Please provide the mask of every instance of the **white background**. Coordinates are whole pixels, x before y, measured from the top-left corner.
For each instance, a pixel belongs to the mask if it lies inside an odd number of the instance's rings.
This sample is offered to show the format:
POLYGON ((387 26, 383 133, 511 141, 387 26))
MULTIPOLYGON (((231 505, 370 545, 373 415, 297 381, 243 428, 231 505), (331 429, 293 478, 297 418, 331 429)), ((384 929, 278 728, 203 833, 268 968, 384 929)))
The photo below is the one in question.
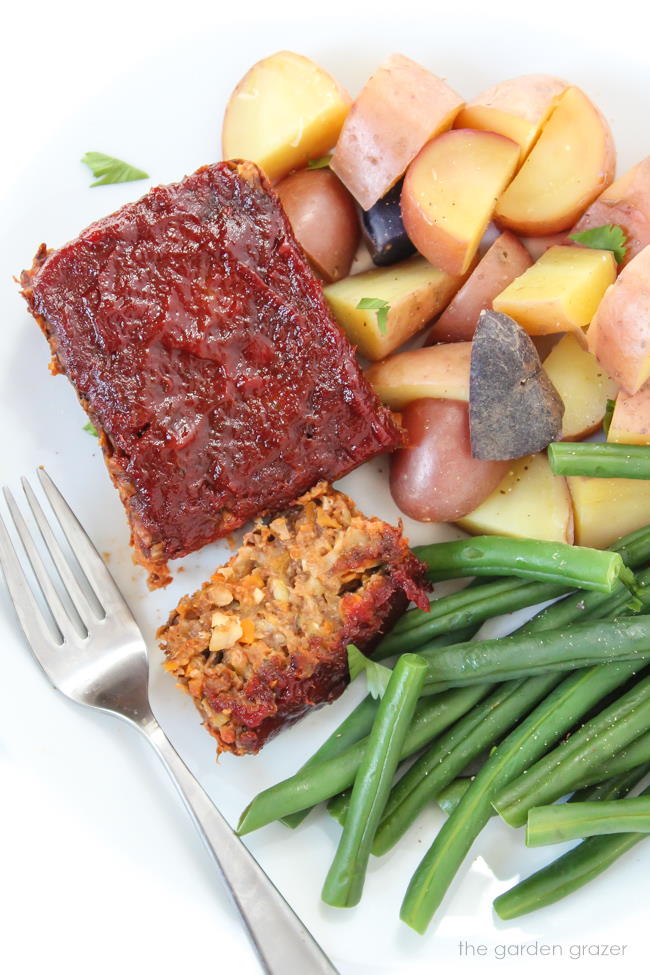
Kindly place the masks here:
MULTIPOLYGON (((69 495, 124 588, 148 637, 181 592, 198 583, 219 558, 214 547, 202 558, 191 558, 171 591, 150 597, 128 559, 124 520, 91 440, 79 430, 84 421, 64 380, 49 380, 45 344, 21 307, 11 275, 27 264, 42 238, 55 247, 100 215, 139 195, 145 183, 88 191, 89 176, 77 160, 86 150, 98 148, 149 169, 157 182, 169 181, 218 156, 218 131, 224 95, 249 63, 282 46, 318 55, 354 89, 384 55, 397 48, 451 79, 466 96, 503 77, 542 69, 582 82, 606 110, 620 144, 623 168, 650 151, 650 71, 647 67, 648 14, 630 3, 459 3, 275 3, 123 2, 34 2, 4 7, 0 24, 0 91, 4 135, 0 157, 0 296, 7 341, 1 354, 0 478, 16 487, 19 474, 44 462, 69 495)), ((144 742, 111 718, 82 711, 54 694, 28 656, 2 587, 0 596, 0 973, 65 972, 71 973, 219 971, 226 965, 244 975, 259 970, 238 921, 189 822, 144 742)), ((542 859, 510 836, 493 830, 486 859, 477 856, 442 925, 423 942, 400 930, 395 917, 405 879, 424 849, 433 812, 409 848, 369 878, 368 894, 356 917, 323 910, 317 902, 323 870, 337 828, 325 819, 311 823, 300 844, 279 826, 251 838, 251 846, 346 975, 368 972, 497 971, 507 965, 492 955, 496 943, 562 942, 565 960, 524 960, 527 967, 586 972, 647 970, 647 855, 634 854, 582 900, 518 925, 495 925, 489 911, 493 894, 507 887, 523 856, 529 870, 542 859), (566 958, 570 943, 628 943, 625 961, 566 958), (489 945, 488 958, 458 961, 458 939, 489 945)), ((151 691, 176 747, 232 820, 255 789, 291 771, 343 711, 314 716, 306 743, 297 736, 270 744, 264 759, 238 765, 227 757, 216 767, 210 739, 198 728, 192 706, 171 689, 156 667, 151 691)), ((382 488, 376 489, 372 507, 391 513, 382 488)))

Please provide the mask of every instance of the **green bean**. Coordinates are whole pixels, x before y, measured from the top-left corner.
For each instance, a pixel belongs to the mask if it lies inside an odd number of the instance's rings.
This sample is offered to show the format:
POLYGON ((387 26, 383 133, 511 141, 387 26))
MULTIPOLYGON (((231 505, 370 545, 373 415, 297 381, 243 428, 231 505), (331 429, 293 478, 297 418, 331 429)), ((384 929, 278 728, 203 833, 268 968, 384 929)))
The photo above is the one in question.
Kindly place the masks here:
POLYGON ((619 553, 552 542, 496 536, 478 536, 472 538, 417 547, 413 551, 428 567, 428 576, 433 580, 469 576, 502 574, 560 584, 565 587, 611 592, 619 578, 625 584, 633 584, 631 573, 627 570, 619 553))
MULTIPOLYGON (((367 695, 335 730, 304 765, 300 769, 310 769, 324 761, 335 757, 369 733, 378 707, 378 701, 367 695)), ((459 640, 469 640, 475 632, 475 627, 467 627, 459 631, 442 634, 430 643, 435 647, 444 647, 459 640)), ((283 824, 293 829, 302 823, 314 806, 311 806, 281 818, 283 824)), ((377 647, 373 654, 373 659, 381 659, 389 654, 380 654, 377 647)))
POLYGON ((404 654, 397 662, 380 703, 361 763, 355 777, 348 811, 336 853, 325 880, 321 896, 324 902, 334 907, 350 907, 358 903, 361 897, 371 848, 377 826, 381 817, 426 674, 426 664, 414 654, 404 654))
MULTIPOLYGON (((441 782, 449 781, 449 775, 455 775, 475 754, 479 754, 484 744, 489 743, 489 725, 472 731, 493 708, 493 702, 509 692, 497 689, 493 695, 468 714, 441 739, 436 741, 430 750, 418 760, 393 789, 373 846, 373 853, 380 855, 392 847, 403 834, 429 800, 434 797, 441 782), (454 740, 462 744, 454 751, 454 740)), ((541 612, 523 629, 533 632, 553 622, 552 610, 567 623, 578 612, 586 612, 595 616, 600 612, 612 613, 624 609, 629 600, 629 592, 620 585, 618 593, 608 597, 599 593, 578 594, 541 612)), ((522 709, 516 720, 534 705, 527 706, 525 691, 518 701, 510 702, 507 711, 501 709, 493 721, 506 723, 494 733, 492 740, 498 738, 512 725, 508 723, 508 712, 516 712, 519 705, 522 709)), ((345 803, 333 800, 332 814, 341 821, 345 815, 345 803)), ((638 577, 642 582, 650 581, 650 569, 638 577)))
POLYGON ((540 701, 540 686, 521 680, 509 682, 499 686, 430 747, 393 787, 373 843, 372 852, 378 856, 385 854, 397 843, 427 804, 466 767, 467 763, 495 742, 533 708, 540 701))
POLYGON ((650 762, 646 764, 597 783, 592 786, 577 790, 567 801, 572 802, 610 800, 622 797, 650 771, 650 762))
MULTIPOLYGON (((448 630, 441 633, 432 635, 430 643, 432 648, 442 648, 456 643, 470 640, 478 630, 483 621, 479 621, 474 624, 460 627, 450 626, 448 630)), ((391 633, 379 643, 371 655, 373 660, 383 660, 410 650, 410 641, 390 641, 391 633)))
MULTIPOLYGON (((646 837, 646 833, 624 833, 615 835, 594 837, 586 840, 498 897, 494 902, 494 909, 501 919, 508 920, 531 912, 554 903, 580 888, 603 872, 622 855, 646 837)), ((650 787, 642 794, 650 796, 650 787)))
POLYGON ((440 616, 445 616, 449 613, 462 608, 475 602, 484 599, 486 594, 498 595, 519 587, 526 582, 516 578, 501 578, 493 579, 477 578, 467 583, 463 588, 446 595, 432 598, 428 609, 413 608, 404 613, 392 628, 391 633, 403 633, 417 627, 433 618, 440 616))
POLYGON ((601 769, 592 769, 583 775, 574 788, 578 789, 585 789, 605 779, 629 772, 650 761, 650 731, 644 733, 610 759, 602 764, 601 769))
POLYGON ((531 847, 544 846, 593 836, 612 835, 617 833, 634 832, 650 833, 650 796, 631 799, 619 799, 607 801, 564 803, 534 807, 529 811, 526 834, 526 846, 531 847))
MULTIPOLYGON (((365 737, 339 755, 298 772, 257 795, 242 814, 238 829, 239 834, 243 835, 290 814, 312 806, 336 795, 352 785, 367 744, 365 737)), ((474 685, 423 700, 419 703, 400 758, 406 758, 418 751, 444 731, 469 710, 491 690, 490 685, 484 686, 474 685)))
MULTIPOLYGON (((333 732, 301 768, 306 769, 312 768, 324 761, 335 757, 369 733, 378 707, 378 701, 367 695, 333 732)), ((442 634, 430 643, 435 647, 444 647, 459 641, 469 640, 477 630, 473 627, 467 627, 459 631, 442 634)), ((281 823, 293 829, 300 825, 307 816, 313 807, 309 807, 281 818, 281 823)), ((382 659, 390 654, 379 653, 378 647, 372 654, 373 659, 382 659)))
POLYGON ((447 688, 479 682, 509 680, 551 672, 579 669, 606 661, 610 663, 617 660, 634 661, 641 667, 650 657, 650 615, 603 621, 597 620, 537 633, 515 634, 497 639, 468 642, 430 654, 425 646, 419 653, 430 664, 425 693, 437 693, 447 688))
POLYGON ((436 801, 440 808, 444 812, 449 816, 455 809, 471 785, 473 778, 458 778, 453 781, 437 795, 436 801))
MULTIPOLYGON (((309 769, 323 761, 337 756, 370 732, 379 703, 368 694, 333 732, 306 763, 300 768, 309 769)), ((283 824, 293 829, 297 827, 311 811, 309 807, 282 818, 283 824)))
MULTIPOLYGON (((498 791, 540 757, 571 728, 582 715, 588 712, 597 701, 598 690, 594 691, 584 679, 584 672, 579 671, 562 680, 562 675, 557 673, 528 679, 540 683, 548 696, 535 709, 490 755, 443 826, 412 878, 402 905, 401 918, 418 932, 424 932, 475 839, 494 812, 491 799, 498 791)), ((614 544, 632 565, 646 561, 650 528, 629 534, 614 544)), ((610 764, 611 771, 601 768, 601 778, 628 770, 633 765, 650 760, 650 731, 644 747, 629 746, 624 758, 610 764)), ((577 620, 584 609, 582 594, 577 593, 555 605, 564 625, 571 622, 566 606, 571 607, 577 620)), ((526 634, 544 631, 554 626, 554 606, 543 611, 526 624, 526 634)), ((596 617, 599 607, 607 604, 609 597, 601 595, 593 600, 590 610, 596 617)))
MULTIPOLYGON (((378 705, 369 696, 332 734, 307 763, 308 768, 341 753, 352 743, 368 733, 378 705)), ((593 605, 595 614, 603 598, 602 593, 590 592, 579 592, 566 598, 542 611, 533 620, 517 632, 532 633, 553 625, 558 626, 568 624, 580 616, 589 617, 593 605)), ((636 566, 650 559, 650 526, 631 533, 612 545, 611 549, 620 553, 626 564, 636 566)), ((475 632, 474 626, 462 630, 442 634, 427 643, 427 652, 453 643, 468 641, 475 632)), ((540 602, 547 598, 548 591, 543 583, 529 583, 517 579, 500 581, 512 587, 536 586, 533 602, 540 602)), ((287 825, 295 827, 306 817, 311 807, 283 818, 287 825)), ((395 649, 383 640, 373 654, 373 659, 382 659, 390 655, 395 649)), ((480 583, 476 580, 460 592, 478 593, 492 583, 480 583)), ((630 598, 626 588, 619 584, 616 592, 624 601, 630 598)), ((417 609, 410 612, 426 618, 428 614, 417 609)), ((451 597, 442 597, 438 604, 451 597)), ((412 614, 406 613, 402 620, 412 614)))
POLYGON ((417 609, 409 611, 400 622, 380 643, 378 649, 382 656, 406 650, 415 650, 427 642, 431 637, 469 625, 477 627, 488 619, 556 598, 566 592, 566 586, 553 583, 530 582, 522 579, 503 579, 486 585, 463 590, 432 602, 430 613, 417 609))
MULTIPOLYGON (((650 676, 647 676, 579 729, 560 745, 495 794, 494 807, 502 818, 511 826, 520 826, 526 823, 529 811, 535 806, 545 805, 574 790, 587 773, 601 769, 603 763, 633 741, 650 726, 650 676)), ((592 683, 603 688, 600 700, 612 687, 610 677, 618 672, 622 681, 633 676, 635 666, 628 664, 609 665, 592 670, 590 679, 592 683)))
POLYGON ((525 770, 556 742, 611 689, 625 677, 616 673, 622 665, 606 665, 611 673, 610 683, 593 679, 592 670, 575 672, 563 680, 557 673, 529 679, 526 683, 538 682, 540 695, 547 695, 535 709, 490 755, 454 811, 444 824, 411 880, 402 905, 401 918, 418 932, 423 934, 475 839, 492 814, 492 799, 505 785, 525 770))
POLYGON ((328 800, 327 807, 328 814, 335 819, 343 827, 350 803, 351 789, 347 789, 328 800))
POLYGON ((598 442, 597 443, 550 443, 548 450, 549 463, 554 474, 569 476, 577 475, 600 478, 618 478, 650 480, 650 446, 598 442))

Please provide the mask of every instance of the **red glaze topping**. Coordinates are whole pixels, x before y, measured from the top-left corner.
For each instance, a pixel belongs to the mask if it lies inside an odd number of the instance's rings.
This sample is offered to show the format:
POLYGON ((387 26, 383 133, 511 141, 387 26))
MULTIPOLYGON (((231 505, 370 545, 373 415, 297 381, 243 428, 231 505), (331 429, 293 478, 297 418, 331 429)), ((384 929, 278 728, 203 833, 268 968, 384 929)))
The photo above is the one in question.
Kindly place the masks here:
POLYGON ((107 460, 129 514, 140 561, 151 566, 185 554, 228 533, 260 512, 278 510, 319 480, 332 481, 378 453, 400 445, 400 433, 363 378, 353 350, 329 315, 321 290, 271 188, 254 164, 229 162, 203 168, 177 184, 155 188, 141 200, 92 225, 73 242, 46 257, 40 254, 31 273, 23 274, 24 294, 50 341, 58 368, 66 373, 102 434, 107 460))

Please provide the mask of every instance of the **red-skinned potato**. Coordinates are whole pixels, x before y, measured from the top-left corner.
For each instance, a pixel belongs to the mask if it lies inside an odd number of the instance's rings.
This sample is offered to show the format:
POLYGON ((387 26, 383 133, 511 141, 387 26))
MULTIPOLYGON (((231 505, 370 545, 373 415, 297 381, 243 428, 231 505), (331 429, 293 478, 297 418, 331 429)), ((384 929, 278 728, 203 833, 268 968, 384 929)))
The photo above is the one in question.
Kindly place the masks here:
POLYGON ((520 241, 529 254, 533 261, 537 261, 544 253, 552 247, 558 245, 570 246, 572 243, 565 231, 560 233, 541 236, 539 237, 520 237, 520 241))
POLYGON ((439 136, 426 145, 411 164, 406 174, 401 195, 402 219, 408 236, 419 252, 432 264, 450 274, 461 275, 468 272, 493 213, 496 201, 513 176, 519 157, 519 145, 495 133, 456 128, 439 136))
POLYGON ((636 394, 650 378, 650 245, 641 251, 621 272, 615 282, 607 290, 594 316, 587 334, 589 348, 610 376, 630 395, 636 394))
POLYGON ((393 499, 402 512, 416 520, 427 522, 448 522, 462 517, 472 511, 488 497, 504 477, 508 467, 508 462, 478 460, 471 456, 468 411, 467 403, 437 399, 418 399, 409 404, 402 413, 402 421, 408 435, 409 445, 391 455, 390 488, 393 499))
POLYGON ((622 264, 625 265, 650 243, 650 157, 647 157, 608 187, 591 205, 580 219, 571 232, 576 233, 589 229, 612 224, 621 226, 627 238, 627 251, 622 264))
POLYGON ((329 169, 299 170, 277 184, 276 189, 295 235, 318 274, 329 284, 348 275, 359 242, 360 230, 356 209, 353 199, 337 177, 329 169))
POLYGON ((532 264, 529 254, 515 236, 509 232, 504 232, 493 243, 432 328, 427 339, 427 344, 467 341, 472 339, 482 310, 491 309, 494 298, 532 264))
POLYGON ((497 204, 494 219, 498 225, 525 236, 544 236, 561 232, 571 227, 594 200, 613 180, 616 158, 615 147, 609 126, 603 115, 580 89, 571 86, 561 96, 519 172, 502 194, 497 204))
POLYGON ((433 137, 450 128, 463 103, 461 98, 441 79, 402 54, 393 54, 377 68, 354 102, 341 131, 330 165, 365 211, 369 209, 396 183, 421 148, 433 137))
POLYGON ((520 144, 522 161, 529 152, 546 120, 562 94, 569 87, 568 82, 553 76, 542 74, 530 74, 503 81, 491 88, 484 91, 466 105, 457 118, 455 127, 478 129, 496 132, 520 144))
POLYGON ((623 392, 619 392, 616 402, 607 437, 609 442, 643 445, 650 445, 650 383, 646 383, 638 392, 631 396, 623 392))

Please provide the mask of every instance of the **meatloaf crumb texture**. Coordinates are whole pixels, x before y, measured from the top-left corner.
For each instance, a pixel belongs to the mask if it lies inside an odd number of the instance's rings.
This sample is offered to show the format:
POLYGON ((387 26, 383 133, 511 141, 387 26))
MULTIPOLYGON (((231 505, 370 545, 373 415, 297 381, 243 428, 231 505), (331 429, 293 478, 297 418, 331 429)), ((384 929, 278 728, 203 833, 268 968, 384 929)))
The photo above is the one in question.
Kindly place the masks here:
POLYGON ((166 658, 165 667, 193 698, 206 727, 217 740, 219 752, 254 753, 283 726, 294 721, 310 709, 336 699, 348 682, 347 645, 352 642, 368 653, 404 609, 410 599, 427 608, 425 568, 412 554, 400 530, 376 518, 365 518, 346 495, 320 484, 267 524, 260 520, 228 563, 216 571, 197 593, 184 597, 158 634, 166 658))
POLYGON ((319 284, 293 235, 277 198, 260 170, 251 163, 228 162, 207 166, 176 184, 154 188, 142 199, 93 224, 75 240, 54 253, 41 248, 30 271, 22 273, 23 294, 53 349, 53 370, 67 374, 98 431, 108 467, 128 513, 136 559, 149 569, 152 586, 169 582, 166 560, 184 555, 228 533, 259 513, 278 511, 321 479, 332 481, 378 453, 397 447, 402 438, 389 412, 383 408, 361 374, 353 350, 328 313, 319 284))

